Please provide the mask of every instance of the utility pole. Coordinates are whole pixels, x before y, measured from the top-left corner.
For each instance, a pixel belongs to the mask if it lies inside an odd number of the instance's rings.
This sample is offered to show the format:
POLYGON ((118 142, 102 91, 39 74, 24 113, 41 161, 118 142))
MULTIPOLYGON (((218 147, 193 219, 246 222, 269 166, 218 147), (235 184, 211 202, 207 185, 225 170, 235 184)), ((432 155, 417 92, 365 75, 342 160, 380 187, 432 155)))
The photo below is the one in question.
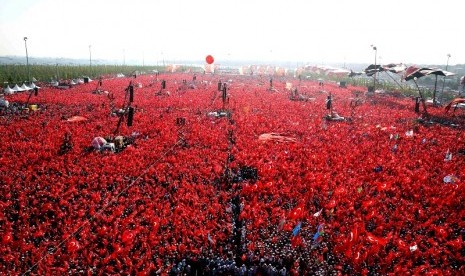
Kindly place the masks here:
POLYGON ((373 76, 374 76, 373 87, 373 92, 376 91, 376 83, 377 67, 376 69, 377 61, 377 47, 373 45, 371 45, 372 48, 375 52, 374 67, 375 67, 374 69, 376 70, 373 76))
MULTIPOLYGON (((451 56, 450 54, 447 54, 447 58, 446 69, 445 69, 447 72, 448 68, 449 60, 451 56)), ((441 92, 441 96, 442 96, 444 89, 445 84, 445 80, 446 76, 444 76, 443 81, 442 89, 441 92)))
POLYGON ((90 66, 89 70, 90 68, 90 74, 88 75, 92 75, 92 60, 91 49, 91 45, 89 45, 89 60, 90 66))
POLYGON ((30 71, 28 59, 27 41, 28 38, 26 37, 24 37, 25 46, 26 54, 27 70, 27 79, 28 77, 27 81, 30 82, 30 71))

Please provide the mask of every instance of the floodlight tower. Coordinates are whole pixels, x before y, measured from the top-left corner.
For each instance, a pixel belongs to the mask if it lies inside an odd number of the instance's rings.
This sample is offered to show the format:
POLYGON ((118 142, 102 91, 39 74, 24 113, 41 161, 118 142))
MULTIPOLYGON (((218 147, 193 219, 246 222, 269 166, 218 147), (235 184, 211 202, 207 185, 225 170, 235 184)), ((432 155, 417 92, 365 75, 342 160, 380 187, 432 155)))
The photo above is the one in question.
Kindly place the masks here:
MULTIPOLYGON (((450 54, 447 54, 447 58, 446 69, 445 69, 447 72, 448 68, 449 60, 451 56, 450 54)), ((444 89, 445 84, 445 80, 446 76, 444 76, 443 81, 442 89, 441 92, 441 96, 442 96, 444 89)))
POLYGON ((24 37, 25 46, 26 54, 27 70, 27 79, 28 77, 27 81, 30 82, 30 71, 28 59, 27 41, 28 38, 26 37, 24 37))
POLYGON ((91 45, 89 45, 89 59, 90 69, 89 67, 90 71, 90 75, 92 75, 92 58, 91 49, 91 45))
POLYGON ((377 71, 376 67, 377 61, 377 47, 375 45, 371 45, 372 49, 375 51, 374 66, 375 72, 373 76, 374 76, 373 87, 373 91, 377 90, 376 89, 376 77, 377 71))

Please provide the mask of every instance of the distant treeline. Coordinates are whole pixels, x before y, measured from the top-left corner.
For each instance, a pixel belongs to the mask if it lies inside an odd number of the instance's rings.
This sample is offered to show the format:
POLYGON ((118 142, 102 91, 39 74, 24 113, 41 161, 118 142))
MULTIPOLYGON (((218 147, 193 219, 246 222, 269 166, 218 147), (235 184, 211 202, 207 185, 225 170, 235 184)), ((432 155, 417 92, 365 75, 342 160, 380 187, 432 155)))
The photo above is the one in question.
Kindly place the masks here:
MULTIPOLYGON (((142 66, 108 65, 96 65, 91 67, 82 65, 29 65, 30 74, 30 78, 42 82, 49 82, 53 80, 64 80, 73 79, 85 76, 92 78, 96 78, 102 76, 114 75, 120 73, 127 75, 133 74, 135 72, 149 72, 154 70, 161 71, 165 68, 161 66, 142 66)), ((20 84, 28 80, 28 71, 26 65, 16 65, 4 64, 0 66, 0 80, 2 84, 6 82, 13 84, 17 83, 20 84)))

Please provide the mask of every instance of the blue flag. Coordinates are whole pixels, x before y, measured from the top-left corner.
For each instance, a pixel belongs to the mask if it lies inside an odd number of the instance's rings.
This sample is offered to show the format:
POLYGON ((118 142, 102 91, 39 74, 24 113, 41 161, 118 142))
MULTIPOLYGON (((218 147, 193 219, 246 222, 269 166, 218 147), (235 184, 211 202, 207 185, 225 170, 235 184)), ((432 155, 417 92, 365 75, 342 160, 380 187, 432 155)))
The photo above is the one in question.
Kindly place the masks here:
POLYGON ((323 234, 324 234, 323 228, 323 224, 320 224, 317 229, 317 232, 314 234, 313 239, 314 242, 318 240, 319 237, 323 234))
POLYGON ((301 228, 301 224, 303 223, 299 222, 295 228, 294 228, 292 232, 293 234, 293 236, 297 236, 301 228))

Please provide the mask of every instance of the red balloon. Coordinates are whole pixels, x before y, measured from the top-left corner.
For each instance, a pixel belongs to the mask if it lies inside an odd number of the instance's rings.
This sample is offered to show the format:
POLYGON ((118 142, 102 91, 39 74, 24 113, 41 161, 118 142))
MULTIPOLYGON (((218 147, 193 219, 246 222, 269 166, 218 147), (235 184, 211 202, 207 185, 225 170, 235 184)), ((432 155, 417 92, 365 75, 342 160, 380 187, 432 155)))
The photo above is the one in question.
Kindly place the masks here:
POLYGON ((214 59, 212 55, 208 55, 206 58, 207 65, 208 64, 212 64, 214 61, 214 59))

